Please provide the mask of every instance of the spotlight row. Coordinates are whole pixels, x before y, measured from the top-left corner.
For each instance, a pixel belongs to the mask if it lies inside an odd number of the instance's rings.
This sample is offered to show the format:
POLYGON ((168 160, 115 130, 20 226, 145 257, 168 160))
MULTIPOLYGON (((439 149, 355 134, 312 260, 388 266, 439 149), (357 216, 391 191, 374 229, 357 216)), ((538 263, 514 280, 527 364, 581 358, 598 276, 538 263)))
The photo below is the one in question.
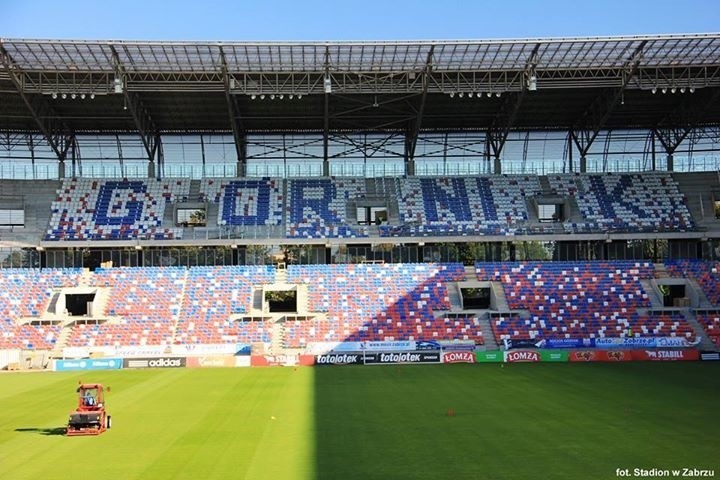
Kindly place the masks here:
POLYGON ((85 100, 89 95, 90 100, 95 98, 95 94, 91 93, 87 95, 84 93, 77 94, 75 93, 67 94, 69 93, 59 93, 55 92, 50 95, 54 99, 62 98, 60 99, 67 99, 68 97, 74 100, 78 98, 85 100))
MULTIPOLYGON (((675 94, 679 91, 683 95, 686 91, 686 87, 672 87, 668 89, 667 87, 664 87, 660 89, 654 87, 650 90, 652 94, 655 94, 660 90, 662 94, 667 94, 669 90, 671 94, 675 94)), ((687 89, 690 93, 694 93, 695 91, 695 87, 690 87, 687 89)))
MULTIPOLYGON (((473 98, 474 96, 478 98, 482 98, 484 92, 467 92, 469 93, 461 92, 457 93, 451 92, 448 94, 450 98, 454 98, 456 96, 463 99, 466 95, 469 98, 473 98)), ((485 94, 488 98, 494 96, 499 97, 503 94, 500 92, 485 92, 485 94)))
MULTIPOLYGON (((279 99, 281 100, 285 98, 285 94, 251 94, 250 97, 253 100, 257 99, 264 100, 268 98, 272 100, 279 99)), ((287 97, 289 99, 293 99, 295 98, 300 99, 304 96, 301 94, 288 94, 287 97)))

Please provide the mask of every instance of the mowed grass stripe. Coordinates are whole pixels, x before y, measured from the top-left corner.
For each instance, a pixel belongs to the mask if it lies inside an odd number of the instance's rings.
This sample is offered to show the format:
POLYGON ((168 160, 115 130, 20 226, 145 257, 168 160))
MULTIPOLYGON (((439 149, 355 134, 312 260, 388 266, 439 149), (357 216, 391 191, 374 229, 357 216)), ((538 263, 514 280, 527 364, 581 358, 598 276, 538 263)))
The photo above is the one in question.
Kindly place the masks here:
POLYGON ((661 364, 639 363, 623 365, 606 364, 478 365, 390 367, 375 369, 370 367, 322 368, 316 372, 316 410, 319 478, 410 478, 481 478, 504 479, 562 478, 615 478, 615 468, 677 468, 694 465, 698 468, 720 467, 715 441, 720 422, 715 412, 720 389, 719 366, 712 364, 661 364), (363 462, 342 463, 353 455, 363 462), (449 408, 455 409, 455 417, 445 416, 449 408))
MULTIPOLYGON (((113 386, 108 398, 109 412, 113 415, 114 425, 111 431, 98 437, 78 437, 48 436, 35 432, 11 432, 8 442, 13 448, 3 450, 0 465, 0 478, 21 479, 27 478, 64 479, 82 463, 90 462, 93 473, 105 479, 186 478, 263 478, 264 469, 280 471, 283 478, 309 478, 292 474, 313 465, 311 442, 304 443, 304 448, 278 454, 262 453, 253 465, 253 453, 262 444, 271 452, 289 438, 306 438, 312 423, 308 396, 312 391, 312 369, 270 369, 260 370, 240 369, 219 369, 215 370, 147 370, 110 372, 94 375, 92 379, 113 386), (273 415, 280 420, 293 410, 299 420, 272 430, 272 436, 265 433, 273 415), (303 427, 301 432, 292 431, 293 425, 303 427), (251 466, 256 477, 248 477, 251 466), (290 392, 286 383, 295 385, 290 392)), ((58 408, 45 404, 44 412, 53 412, 64 423, 70 405, 74 406, 74 388, 77 375, 62 374, 66 379, 53 382, 53 398, 63 397, 64 405, 58 408)), ((11 404, 26 417, 18 420, 24 425, 31 422, 32 413, 25 409, 21 397, 11 404)))

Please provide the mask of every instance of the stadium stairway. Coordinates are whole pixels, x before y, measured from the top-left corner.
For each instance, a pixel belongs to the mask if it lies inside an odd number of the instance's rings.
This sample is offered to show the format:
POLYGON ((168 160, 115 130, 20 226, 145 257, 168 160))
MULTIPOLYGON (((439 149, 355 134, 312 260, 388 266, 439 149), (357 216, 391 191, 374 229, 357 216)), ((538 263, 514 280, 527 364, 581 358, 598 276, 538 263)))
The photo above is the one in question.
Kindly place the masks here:
POLYGON ((673 174, 673 178, 678 185, 679 192, 684 195, 687 200, 687 207, 695 222, 700 226, 708 226, 712 225, 717 226, 718 221, 715 217, 715 213, 713 199, 713 191, 720 187, 720 179, 715 172, 705 172, 703 173, 693 172, 691 173, 673 174))
POLYGON ((285 328, 284 321, 275 321, 272 326, 272 331, 271 354, 278 355, 284 353, 285 332, 285 328))
POLYGON ((643 289, 647 294, 651 305, 650 305, 652 309, 660 309, 664 308, 664 304, 651 280, 647 279, 641 279, 640 283, 643 289))
POLYGON ((478 318, 483 336, 485 348, 487 350, 495 350, 499 349, 499 345, 496 340, 491 326, 489 317, 486 315, 478 316, 478 318))
POLYGON ((50 358, 63 358, 63 351, 67 344, 71 336, 74 324, 66 323, 62 328, 56 339, 53 349, 50 354, 50 358))
POLYGON ((713 306, 702 287, 695 278, 688 276, 686 279, 688 283, 695 291, 698 297, 698 308, 713 308, 713 306))
POLYGON ((689 309, 684 309, 683 315, 687 322, 692 328, 697 338, 700 338, 700 342, 699 349, 706 351, 720 351, 720 346, 713 343, 704 327, 699 323, 693 312, 689 309))
POLYGON ((496 311, 497 310, 501 312, 506 312, 510 310, 504 290, 500 282, 491 282, 491 290, 495 300, 496 311))
POLYGON ((447 284, 447 290, 450 306, 450 312, 460 312, 463 308, 462 301, 459 290, 456 284, 447 284))

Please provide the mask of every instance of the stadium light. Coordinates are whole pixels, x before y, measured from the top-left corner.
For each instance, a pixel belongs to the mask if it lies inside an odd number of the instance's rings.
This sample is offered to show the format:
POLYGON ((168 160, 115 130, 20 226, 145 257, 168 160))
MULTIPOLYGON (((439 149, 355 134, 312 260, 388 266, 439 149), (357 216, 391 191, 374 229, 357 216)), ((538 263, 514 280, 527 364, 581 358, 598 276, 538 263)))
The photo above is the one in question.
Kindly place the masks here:
POLYGON ((671 89, 671 93, 674 94, 676 93, 676 87, 672 87, 671 89))
POLYGON ((496 92, 495 95, 496 97, 500 97, 501 96, 501 92, 496 92))
POLYGON ((255 100, 256 98, 256 94, 252 94, 251 96, 251 100, 255 100))
POLYGON ((66 99, 67 98, 67 94, 65 93, 64 92, 61 96, 62 99, 66 99))
POLYGON ((492 92, 487 92, 486 95, 488 98, 492 96, 492 92))
POLYGON ((462 92, 459 93, 459 98, 463 98, 464 97, 464 93, 462 92))
POLYGON ((468 95, 469 98, 472 98, 473 96, 473 92, 469 92, 468 95))
POLYGON ((302 99, 302 94, 298 94, 297 97, 298 99, 302 99))
POLYGON ((289 94, 289 99, 293 100, 292 99, 294 98, 294 94, 290 93, 292 94, 289 94))
POLYGON ((76 94, 74 93, 71 94, 71 99, 74 99, 72 100, 76 99, 76 94))
POLYGON ((84 100, 86 98, 86 94, 84 93, 83 92, 80 96, 80 98, 84 100))
POLYGON ((681 87, 680 89, 680 93, 683 94, 684 94, 686 90, 685 87, 681 87))
POLYGON ((663 94, 666 94, 667 92, 667 88, 662 88, 662 90, 661 90, 663 94))
POLYGON ((58 96, 57 93, 53 92, 52 94, 52 98, 55 99, 57 99, 58 96))
POLYGON ((651 93, 654 94, 658 93, 657 92, 657 88, 655 87, 654 87, 651 89, 651 93))
POLYGON ((116 77, 114 80, 114 93, 119 94, 123 93, 123 79, 120 77, 116 77))
POLYGON ((90 99, 95 99, 95 94, 93 93, 90 94, 90 99))
POLYGON ((265 95, 263 94, 261 94, 260 97, 261 100, 264 100, 265 99, 265 95))
POLYGON ((275 94, 271 94, 270 97, 271 100, 274 100, 275 98, 275 94))
POLYGON ((695 92, 695 87, 692 87, 692 85, 689 89, 689 91, 691 94, 695 92))
POLYGON ((284 99, 284 94, 280 94, 279 97, 280 100, 284 99))
POLYGON ((454 98, 455 95, 454 92, 450 92, 449 94, 450 98, 454 98))
POLYGON ((528 77, 528 82, 527 89, 530 91, 536 91, 537 89, 537 79, 536 75, 532 75, 528 77))
POLYGON ((329 75, 324 76, 324 91, 327 95, 328 94, 332 93, 332 84, 331 79, 329 75))

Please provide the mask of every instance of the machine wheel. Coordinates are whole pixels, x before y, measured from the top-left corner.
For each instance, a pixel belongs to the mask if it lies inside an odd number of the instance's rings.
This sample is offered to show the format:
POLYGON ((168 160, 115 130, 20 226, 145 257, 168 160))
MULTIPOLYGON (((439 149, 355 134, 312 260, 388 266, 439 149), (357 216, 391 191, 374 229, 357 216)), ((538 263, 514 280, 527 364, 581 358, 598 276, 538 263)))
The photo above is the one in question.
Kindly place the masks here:
POLYGON ((112 422, 111 417, 109 414, 106 419, 106 428, 109 429, 112 427, 112 422))

